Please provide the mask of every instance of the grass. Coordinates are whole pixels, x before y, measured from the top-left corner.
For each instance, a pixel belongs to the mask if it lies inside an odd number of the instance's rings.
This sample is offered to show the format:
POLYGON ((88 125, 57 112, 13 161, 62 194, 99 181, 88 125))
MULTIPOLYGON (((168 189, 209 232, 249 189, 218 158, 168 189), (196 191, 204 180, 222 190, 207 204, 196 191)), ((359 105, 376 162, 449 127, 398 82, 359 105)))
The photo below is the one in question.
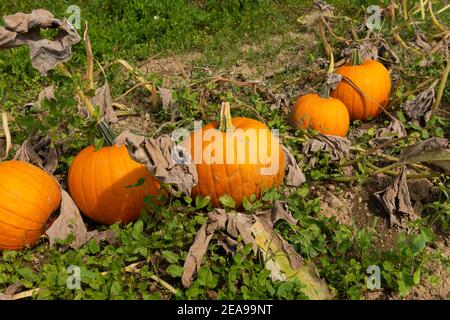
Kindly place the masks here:
MULTIPOLYGON (((51 249, 45 239, 41 239, 37 246, 20 251, 5 251, 0 254, 0 291, 19 280, 27 289, 43 288, 33 297, 39 299, 213 299, 306 299, 298 282, 273 282, 259 259, 253 255, 249 246, 242 245, 234 256, 227 255, 220 246, 212 242, 204 259, 202 267, 191 288, 185 290, 181 284, 182 265, 197 231, 204 222, 209 208, 188 197, 172 197, 164 205, 152 206, 150 200, 141 219, 126 226, 100 226, 88 221, 90 229, 112 230, 120 241, 120 245, 91 241, 78 250, 70 249, 64 240, 51 249), (66 285, 69 265, 81 266, 82 290, 71 290, 66 285), (173 294, 160 282, 155 280, 155 275, 175 288, 177 293, 173 294), (125 271, 128 265, 139 263, 139 268, 133 272, 125 271)), ((5 0, 0 3, 0 13, 8 14, 40 7, 49 9, 58 17, 65 15, 67 6, 74 4, 80 6, 82 22, 89 22, 91 39, 96 60, 103 65, 118 58, 125 58, 135 65, 156 54, 181 56, 188 52, 202 52, 201 60, 195 63, 215 70, 229 70, 233 65, 244 62, 266 71, 281 52, 301 52, 300 61, 292 68, 286 68, 267 81, 268 85, 284 95, 285 81, 298 80, 289 84, 292 91, 320 84, 314 64, 319 57, 324 58, 325 53, 320 43, 296 43, 284 35, 313 32, 296 24, 297 17, 309 12, 313 1, 249 1, 239 0, 181 1, 177 0, 159 1, 60 1, 38 0, 33 2, 5 0), (257 46, 258 50, 243 54, 243 44, 257 46), (282 38, 273 46, 274 37, 282 38)), ((327 218, 320 214, 321 202, 311 191, 313 186, 329 184, 330 175, 342 175, 341 169, 332 164, 327 153, 316 154, 317 164, 314 168, 303 167, 309 183, 295 190, 269 190, 257 206, 268 206, 273 199, 285 200, 298 223, 294 226, 278 221, 276 228, 302 256, 315 262, 321 275, 339 299, 363 299, 368 292, 366 271, 369 266, 379 265, 384 295, 405 295, 430 275, 429 264, 436 263, 450 271, 449 259, 433 248, 439 239, 448 233, 449 211, 448 178, 442 177, 433 180, 438 197, 424 208, 426 215, 412 226, 408 233, 399 233, 391 247, 381 250, 379 246, 382 236, 377 230, 382 221, 362 227, 342 225, 334 218, 327 218)), ((0 95, 6 97, 0 106, 11 115, 14 142, 18 144, 32 135, 40 136, 49 135, 53 141, 66 141, 65 150, 56 173, 64 176, 73 157, 79 150, 99 138, 94 121, 84 119, 77 109, 77 102, 74 98, 74 84, 82 83, 85 61, 84 43, 74 46, 74 55, 68 65, 75 76, 74 82, 53 70, 48 77, 40 77, 29 62, 27 47, 0 52, 0 95), (23 106, 32 101, 43 87, 51 84, 57 85, 56 101, 43 103, 40 109, 23 106)), ((294 131, 288 126, 285 111, 271 108, 271 103, 262 95, 249 88, 203 82, 206 75, 200 72, 191 80, 206 84, 198 86, 189 84, 173 89, 173 97, 180 113, 180 122, 171 122, 171 111, 160 111, 151 117, 158 127, 168 123, 165 133, 198 119, 211 120, 217 116, 217 107, 222 99, 240 100, 253 108, 233 108, 233 115, 264 118, 270 128, 279 129, 284 143, 292 148, 295 156, 302 164, 307 161, 301 150, 301 144, 309 138, 310 132, 294 131), (199 103, 199 86, 212 94, 203 110, 199 103)), ((423 78, 438 76, 445 65, 444 59, 436 53, 433 63, 425 68, 420 66, 421 59, 395 47, 401 60, 393 94, 403 101, 412 97, 407 92, 418 85, 423 78)), ((408 124, 397 104, 392 112, 403 122, 411 138, 450 137, 450 127, 448 118, 435 116, 426 125, 408 124)), ((387 1, 335 1, 329 1, 340 15, 348 15, 357 21, 362 21, 364 5, 377 4, 386 5, 387 1)), ((114 97, 132 87, 133 83, 116 70, 107 71, 114 97)), ((377 128, 386 126, 386 118, 380 119, 356 141, 359 148, 369 149, 377 128)), ((371 171, 367 164, 376 160, 364 158, 356 167, 355 174, 358 178, 349 188, 364 184, 371 171)), ((405 141, 389 149, 389 156, 397 156, 410 141, 405 141)), ((348 33, 348 25, 341 21, 334 26, 336 32, 343 37, 348 33)), ((129 99, 137 106, 149 94, 142 91, 129 99)), ((412 41, 413 29, 404 28, 401 36, 412 41)), ((445 88, 442 106, 449 106, 450 89, 445 88)), ((345 45, 330 37, 331 43, 338 53, 345 45)), ((423 27, 428 32, 435 32, 427 19, 423 27)), ((163 80, 157 75, 149 75, 159 86, 163 80)), ((391 36, 386 28, 383 32, 390 42, 391 36)), ((443 22, 448 15, 448 11, 441 16, 443 22)))

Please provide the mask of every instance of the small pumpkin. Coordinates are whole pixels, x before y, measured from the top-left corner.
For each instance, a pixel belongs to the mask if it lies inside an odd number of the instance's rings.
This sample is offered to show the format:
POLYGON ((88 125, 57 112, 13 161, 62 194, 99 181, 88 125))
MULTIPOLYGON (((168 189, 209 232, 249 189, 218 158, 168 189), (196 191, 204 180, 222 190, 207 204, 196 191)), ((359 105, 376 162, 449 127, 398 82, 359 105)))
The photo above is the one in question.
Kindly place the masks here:
POLYGON ((311 128, 324 134, 341 136, 345 136, 347 134, 349 127, 349 114, 347 108, 339 99, 322 97, 317 94, 312 93, 301 96, 297 99, 290 113, 290 119, 291 125, 295 128, 311 128))
POLYGON ((43 170, 33 165, 26 162, 13 160, 0 163, 0 250, 11 249, 21 249, 28 245, 32 245, 36 243, 45 230, 46 223, 53 212, 57 210, 60 205, 61 199, 61 190, 57 181, 50 175, 43 170))
POLYGON ((374 118, 380 114, 387 105, 391 88, 391 84, 389 72, 383 64, 375 60, 367 60, 362 62, 357 50, 354 50, 352 56, 351 63, 343 66, 337 69, 336 73, 345 77, 338 85, 335 90, 331 91, 330 96, 342 101, 348 109, 351 120, 361 120, 365 121, 374 118), (349 79, 353 85, 344 79, 349 79), (359 90, 354 87, 355 85, 359 90))
POLYGON ((229 103, 222 103, 220 123, 215 122, 205 125, 201 130, 193 131, 186 141, 186 149, 190 152, 198 173, 198 183, 192 190, 192 195, 210 196, 214 207, 220 207, 220 197, 226 195, 231 196, 234 200, 237 208, 241 206, 244 196, 248 201, 253 195, 258 199, 264 190, 271 187, 281 185, 285 170, 285 156, 280 144, 266 125, 256 120, 243 117, 231 118, 229 103))
POLYGON ((87 147, 76 156, 70 166, 68 176, 68 187, 72 198, 82 213, 97 222, 108 225, 115 223, 129 223, 138 219, 144 206, 144 199, 146 195, 155 196, 159 194, 160 184, 144 166, 131 159, 125 145, 105 146, 96 151, 93 146, 87 147))

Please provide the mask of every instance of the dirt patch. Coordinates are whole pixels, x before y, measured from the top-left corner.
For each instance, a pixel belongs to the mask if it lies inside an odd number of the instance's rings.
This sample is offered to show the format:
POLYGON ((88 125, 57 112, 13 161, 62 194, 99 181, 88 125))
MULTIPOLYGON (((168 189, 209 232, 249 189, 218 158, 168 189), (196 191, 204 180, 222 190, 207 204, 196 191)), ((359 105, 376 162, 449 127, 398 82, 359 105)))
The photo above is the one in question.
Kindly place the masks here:
MULTIPOLYGON (((411 289, 408 295, 402 299, 409 300, 421 300, 442 299, 446 300, 450 298, 450 275, 444 263, 438 260, 434 260, 427 265, 424 269, 426 273, 426 276, 422 278, 420 284, 411 289)), ((429 253, 434 251, 440 252, 443 257, 450 260, 450 240, 446 237, 441 237, 436 242, 436 249, 426 248, 429 253)), ((398 295, 394 295, 392 299, 399 299, 398 295)))
POLYGON ((167 57, 161 58, 149 59, 141 65, 139 69, 144 75, 155 74, 164 79, 164 86, 170 87, 174 87, 180 84, 182 81, 190 78, 194 62, 202 58, 202 54, 198 52, 193 52, 180 55, 172 55, 167 57))
POLYGON ((306 48, 314 45, 317 40, 315 35, 311 33, 299 33, 289 32, 283 35, 275 35, 268 39, 266 46, 253 44, 247 44, 242 47, 242 53, 244 58, 230 69, 230 74, 240 76, 245 80, 261 80, 271 78, 301 64, 303 60, 303 53, 306 48), (257 59, 246 59, 251 55, 257 53, 261 53, 281 46, 288 43, 287 49, 280 50, 275 56, 270 56, 262 61, 257 61, 257 59))

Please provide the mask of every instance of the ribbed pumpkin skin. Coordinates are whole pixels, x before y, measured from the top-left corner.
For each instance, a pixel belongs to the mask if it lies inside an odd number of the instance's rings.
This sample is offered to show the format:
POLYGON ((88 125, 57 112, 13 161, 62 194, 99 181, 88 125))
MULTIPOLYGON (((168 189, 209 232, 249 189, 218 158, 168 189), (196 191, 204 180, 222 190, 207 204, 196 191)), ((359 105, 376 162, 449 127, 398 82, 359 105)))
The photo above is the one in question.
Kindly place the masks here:
POLYGON ((291 125, 297 128, 311 128, 324 134, 341 136, 345 136, 347 134, 349 127, 349 114, 345 105, 337 99, 333 98, 323 98, 316 94, 307 94, 298 98, 291 111, 290 118, 291 125))
POLYGON ((97 222, 108 225, 115 223, 128 223, 138 219, 144 206, 144 199, 146 195, 157 195, 159 191, 159 183, 144 166, 131 159, 125 146, 119 146, 102 147, 99 151, 95 151, 93 146, 87 147, 76 156, 69 169, 68 178, 68 185, 70 194, 80 210, 88 217, 97 222), (141 177, 146 179, 141 186, 135 186, 141 177))
POLYGON ((264 190, 273 186, 280 186, 283 180, 285 169, 285 156, 282 148, 266 126, 260 122, 249 118, 238 117, 231 120, 235 130, 241 130, 245 131, 263 129, 261 136, 267 142, 261 144, 259 140, 251 142, 250 138, 246 144, 234 142, 227 148, 226 143, 222 144, 213 139, 208 138, 206 132, 212 129, 222 135, 222 139, 226 139, 233 133, 217 131, 218 124, 214 122, 203 127, 201 137, 199 131, 194 131, 187 140, 187 148, 195 158, 195 143, 202 143, 203 156, 199 155, 197 150, 197 159, 202 159, 202 163, 196 164, 198 175, 198 184, 192 190, 192 195, 210 196, 214 207, 220 207, 219 198, 223 195, 229 195, 234 199, 237 208, 241 206, 243 197, 249 199, 253 193, 258 199, 264 190), (211 163, 214 156, 209 150, 215 149, 220 151, 222 160, 220 164, 211 163), (271 167, 272 163, 276 169, 273 174, 262 175, 260 169, 271 167), (272 154, 271 149, 273 143, 275 143, 276 154, 272 154), (238 153, 242 158, 242 163, 238 163, 238 153), (231 161, 227 161, 227 153, 231 161), (252 159, 250 155, 256 155, 252 159))
POLYGON ((21 249, 27 245, 31 245, 35 244, 44 231, 45 225, 51 214, 58 209, 61 201, 61 190, 59 185, 55 179, 43 170, 35 166, 25 162, 12 160, 0 163, 0 250, 11 249, 21 249))
POLYGON ((382 108, 378 106, 386 107, 388 101, 391 88, 391 83, 388 70, 380 62, 373 60, 366 60, 363 64, 354 66, 348 65, 343 66, 336 70, 336 73, 340 74, 350 79, 367 97, 362 96, 351 84, 344 80, 341 81, 335 90, 331 91, 330 95, 342 101, 348 109, 351 120, 367 120, 372 119, 382 112, 382 108))

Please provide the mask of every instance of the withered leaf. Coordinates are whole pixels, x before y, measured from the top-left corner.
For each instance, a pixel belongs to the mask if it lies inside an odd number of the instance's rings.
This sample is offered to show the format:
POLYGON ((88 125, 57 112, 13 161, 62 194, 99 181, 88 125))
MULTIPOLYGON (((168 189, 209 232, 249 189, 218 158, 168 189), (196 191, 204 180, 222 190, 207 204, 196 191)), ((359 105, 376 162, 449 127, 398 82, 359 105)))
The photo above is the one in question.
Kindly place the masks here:
POLYGON ((105 241, 108 243, 112 245, 116 245, 120 243, 120 240, 115 232, 111 230, 97 231, 99 230, 94 230, 92 231, 87 232, 86 240, 85 242, 92 240, 97 241, 95 242, 100 243, 101 241, 105 241))
POLYGON ((170 109, 171 105, 173 102, 172 93, 171 91, 167 89, 162 87, 158 87, 158 90, 160 97, 163 110, 164 110, 168 111, 170 109))
POLYGON ((105 84, 101 87, 96 90, 95 95, 92 99, 92 103, 100 108, 100 113, 108 123, 117 123, 118 119, 113 109, 112 105, 112 101, 109 84, 106 81, 105 84))
POLYGON ((28 103, 24 106, 29 107, 34 107, 38 109, 41 107, 41 103, 45 100, 51 101, 49 100, 55 100, 55 96, 54 95, 55 89, 53 85, 52 85, 45 88, 39 93, 37 101, 32 103, 28 103))
POLYGON ((62 199, 60 213, 56 220, 53 223, 45 232, 49 240, 51 247, 56 243, 56 239, 65 240, 70 235, 74 235, 74 240, 68 245, 72 248, 76 249, 81 247, 87 241, 87 230, 79 211, 76 205, 68 193, 64 190, 62 190, 62 199))
POLYGON ((425 152, 429 151, 438 150, 444 150, 450 148, 450 143, 448 139, 442 138, 433 137, 425 140, 420 141, 415 144, 411 146, 406 147, 400 156, 400 159, 404 160, 408 160, 410 158, 420 155, 425 152))
POLYGON ((202 259, 206 252, 209 244, 216 230, 224 228, 228 219, 227 215, 223 209, 216 209, 208 215, 209 219, 209 222, 202 225, 197 234, 192 245, 189 250, 183 267, 184 269, 182 277, 182 284, 186 289, 192 285, 193 276, 200 270, 202 259))
POLYGON ((56 149, 53 145, 50 137, 46 136, 38 140, 35 138, 29 138, 25 140, 16 152, 14 159, 23 161, 28 162, 37 166, 45 170, 51 174, 57 169, 58 165, 58 154, 56 149))
POLYGON ((288 148, 283 145, 281 145, 283 150, 285 154, 285 162, 286 160, 285 173, 286 174, 285 181, 287 186, 297 187, 299 186, 306 181, 306 179, 300 167, 299 167, 295 158, 291 153, 288 148))
POLYGON ((404 217, 411 221, 415 221, 418 218, 411 203, 409 191, 406 178, 406 171, 405 167, 403 167, 397 178, 393 182, 392 184, 385 189, 381 191, 375 192, 374 195, 384 208, 389 215, 390 225, 400 225, 400 219, 404 217))
POLYGON ((258 252, 257 251, 257 246, 251 233, 250 229, 254 219, 252 215, 241 213, 229 213, 228 216, 227 233, 233 237, 237 239, 237 238, 242 237, 244 244, 252 244, 254 253, 258 252))
POLYGON ((431 117, 432 111, 432 107, 435 101, 435 91, 434 89, 435 85, 432 86, 424 90, 417 95, 414 99, 408 100, 404 103, 401 106, 407 118, 411 120, 419 121, 423 120, 426 123, 431 117))
POLYGON ((201 227, 190 249, 185 262, 182 280, 184 287, 192 286, 192 279, 194 275, 201 267, 201 261, 215 232, 222 230, 226 227, 226 233, 218 234, 218 244, 223 246, 227 253, 234 253, 238 243, 235 239, 241 238, 245 244, 251 243, 263 257, 266 268, 270 270, 273 280, 283 281, 296 278, 305 285, 304 292, 312 299, 328 299, 332 297, 325 282, 321 280, 313 263, 305 261, 282 237, 273 230, 273 223, 280 219, 284 219, 293 224, 298 223, 287 210, 284 203, 276 201, 272 209, 256 213, 254 216, 237 212, 227 212, 223 209, 216 209, 208 215, 209 221, 201 227))
POLYGON ((5 290, 4 293, 0 293, 0 301, 3 300, 12 300, 14 299, 14 295, 22 288, 23 288, 23 284, 19 282, 17 282, 13 284, 8 286, 5 290))
POLYGON ((375 134, 374 144, 380 144, 387 141, 387 140, 391 140, 394 138, 399 138, 407 136, 407 133, 405 129, 403 124, 397 119, 396 118, 392 118, 390 123, 387 127, 378 129, 375 134))
POLYGON ((310 165, 314 166, 315 153, 320 151, 329 152, 331 161, 338 161, 348 156, 350 149, 351 143, 347 138, 343 137, 328 135, 318 134, 303 144, 303 153, 307 155, 310 159, 310 165))
POLYGON ((435 137, 426 140, 420 141, 414 145, 406 147, 400 157, 406 163, 412 163, 423 162, 430 163, 444 170, 445 172, 450 173, 450 144, 448 139, 435 137))
POLYGON ((55 19, 51 13, 44 9, 35 9, 30 14, 20 13, 21 12, 8 16, 4 16, 5 26, 0 28, 0 49, 11 48, 27 44, 30 48, 30 57, 33 67, 39 71, 42 75, 46 75, 49 70, 54 68, 59 63, 67 61, 71 58, 71 46, 79 42, 81 39, 74 27, 64 18, 63 20, 55 19), (45 29, 49 28, 54 29, 59 29, 58 35, 51 41, 42 37, 40 31, 41 28, 45 29))
POLYGON ((175 185, 178 190, 184 193, 189 194, 198 181, 198 177, 195 164, 190 162, 188 154, 184 148, 176 144, 169 135, 165 134, 157 138, 143 138, 133 134, 128 131, 123 131, 116 140, 117 144, 126 144, 132 158, 145 165, 150 172, 159 180, 163 182, 175 185))
POLYGON ((342 75, 335 73, 330 73, 327 75, 326 84, 331 88, 329 89, 335 90, 339 84, 342 80, 342 75))
POLYGON ((284 281, 286 280, 297 279, 304 285, 303 292, 311 299, 318 300, 331 299, 331 294, 327 285, 320 277, 315 266, 312 262, 305 261, 279 234, 274 231, 270 224, 263 216, 259 215, 252 226, 251 230, 257 244, 259 251, 262 256, 266 268, 271 271, 272 280, 284 281))

